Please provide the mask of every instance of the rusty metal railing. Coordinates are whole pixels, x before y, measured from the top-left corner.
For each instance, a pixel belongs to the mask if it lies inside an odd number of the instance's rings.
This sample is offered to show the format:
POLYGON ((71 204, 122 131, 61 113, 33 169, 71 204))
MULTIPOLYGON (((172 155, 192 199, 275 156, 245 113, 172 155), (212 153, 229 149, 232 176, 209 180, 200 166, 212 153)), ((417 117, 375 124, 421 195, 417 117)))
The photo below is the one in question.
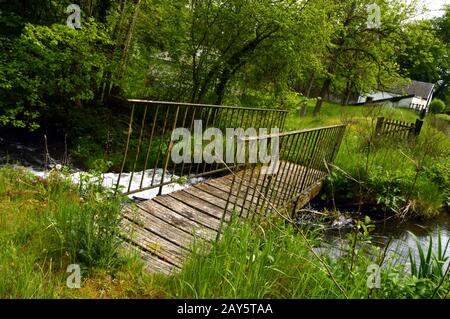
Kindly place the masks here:
POLYGON ((327 127, 282 133, 256 137, 244 137, 246 148, 251 148, 250 143, 256 141, 260 142, 266 140, 273 148, 278 144, 279 156, 274 160, 279 162, 278 169, 273 170, 272 174, 262 173, 265 164, 261 162, 239 164, 234 167, 230 193, 222 219, 222 223, 227 215, 233 212, 240 217, 253 218, 257 215, 266 215, 275 210, 280 210, 294 204, 301 194, 328 175, 328 164, 333 162, 338 151, 346 128, 345 124, 327 127))
POLYGON ((224 131, 228 128, 276 128, 283 129, 288 111, 276 109, 246 108, 239 107, 182 103, 139 100, 129 100, 131 108, 124 154, 120 168, 120 172, 116 185, 116 192, 120 189, 123 194, 132 194, 152 189, 159 189, 157 194, 161 194, 165 185, 173 184, 179 181, 185 181, 192 178, 217 174, 228 171, 228 167, 234 169, 235 163, 224 165, 218 163, 208 164, 204 162, 188 164, 187 163, 177 164, 171 160, 171 151, 174 144, 171 138, 172 131, 177 128, 185 128, 193 132, 195 121, 202 121, 202 129, 204 130, 210 127, 218 128, 224 131), (123 179, 126 173, 128 179, 123 179))

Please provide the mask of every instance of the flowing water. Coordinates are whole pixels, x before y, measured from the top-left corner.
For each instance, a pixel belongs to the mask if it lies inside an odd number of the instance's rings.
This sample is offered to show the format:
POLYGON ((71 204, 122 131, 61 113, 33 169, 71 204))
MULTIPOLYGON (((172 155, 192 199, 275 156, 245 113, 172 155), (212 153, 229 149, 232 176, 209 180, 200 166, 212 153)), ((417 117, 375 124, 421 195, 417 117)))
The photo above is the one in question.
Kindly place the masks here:
MULTIPOLYGON (((450 240, 450 214, 445 212, 438 217, 428 221, 413 221, 397 222, 392 220, 384 222, 375 222, 375 229, 371 234, 371 242, 381 248, 381 252, 386 249, 386 262, 392 265, 405 265, 409 270, 409 252, 411 251, 417 260, 419 260, 416 238, 421 244, 426 254, 430 241, 430 235, 432 240, 433 251, 437 253, 439 236, 442 242, 443 250, 450 240)), ((350 230, 346 229, 344 230, 333 230, 327 232, 324 247, 329 253, 335 256, 340 256, 343 252, 341 249, 347 245, 348 250, 348 236, 350 230)), ((449 259, 450 263, 450 244, 445 254, 449 259)))
MULTIPOLYGON (((433 251, 437 253, 439 236, 444 249, 450 239, 450 214, 444 212, 438 217, 428 221, 409 221, 402 223, 389 222, 382 224, 378 224, 373 234, 373 241, 384 247, 391 239, 388 249, 388 256, 391 257, 391 261, 402 263, 409 262, 409 253, 410 249, 414 254, 417 261, 418 257, 416 238, 426 250, 429 246, 431 236, 433 251)), ((450 246, 445 253, 450 259, 450 246)))

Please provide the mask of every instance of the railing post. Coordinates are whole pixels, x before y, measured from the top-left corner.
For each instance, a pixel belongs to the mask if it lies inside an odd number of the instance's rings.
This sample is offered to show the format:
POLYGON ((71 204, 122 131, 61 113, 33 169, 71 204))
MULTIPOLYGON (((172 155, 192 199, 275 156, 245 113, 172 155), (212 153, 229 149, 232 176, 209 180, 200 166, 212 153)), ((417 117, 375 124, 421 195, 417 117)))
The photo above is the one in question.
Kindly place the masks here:
POLYGON ((420 118, 422 121, 425 117, 427 112, 426 113, 426 108, 424 108, 420 110, 420 118))
POLYGON ((414 127, 414 135, 419 136, 424 122, 422 121, 424 120, 418 119, 417 119, 415 124, 414 127))
POLYGON ((120 185, 120 181, 124 170, 128 154, 130 143, 131 136, 133 131, 133 124, 135 109, 135 104, 133 104, 132 107, 130 118, 127 135, 127 139, 125 151, 122 163, 121 168, 116 185, 115 192, 116 195, 117 193, 120 185))
MULTIPOLYGON (((166 151, 163 171, 160 184, 161 184, 159 188, 158 195, 162 195, 162 191, 163 191, 165 176, 167 171, 169 160, 170 162, 171 153, 173 146, 174 143, 171 138, 168 147, 166 151)), ((172 132, 169 133, 173 134, 172 133, 176 128, 180 107, 181 106, 177 106, 175 117, 172 128, 172 132)), ((174 174, 174 172, 171 173, 174 174)))
POLYGON ((383 125, 384 119, 384 117, 378 117, 377 120, 376 128, 375 130, 375 134, 377 135, 381 134, 381 130, 383 125))
POLYGON ((346 127, 347 126, 345 126, 341 128, 339 132, 336 140, 334 144, 333 150, 330 157, 330 162, 333 163, 337 154, 343 139, 345 133, 346 127))

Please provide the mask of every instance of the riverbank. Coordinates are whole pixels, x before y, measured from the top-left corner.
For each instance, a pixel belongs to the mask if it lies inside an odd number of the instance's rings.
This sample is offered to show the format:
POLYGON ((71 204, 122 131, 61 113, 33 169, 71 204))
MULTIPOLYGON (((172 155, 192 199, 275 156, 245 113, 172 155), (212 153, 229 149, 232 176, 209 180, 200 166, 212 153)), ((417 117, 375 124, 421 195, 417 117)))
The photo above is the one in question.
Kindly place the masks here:
POLYGON ((369 215, 375 219, 391 217, 402 219, 426 219, 449 213, 450 193, 450 137, 445 133, 449 128, 440 123, 439 128, 435 126, 435 115, 427 114, 420 136, 411 138, 377 137, 375 133, 377 117, 382 116, 390 119, 413 123, 418 119, 418 114, 411 110, 378 106, 344 106, 326 103, 320 116, 316 117, 312 116, 312 107, 306 117, 301 117, 296 113, 291 113, 287 120, 286 129, 299 129, 314 126, 347 123, 347 130, 334 165, 330 167, 331 173, 320 196, 321 206, 330 210, 345 211, 369 215))
MULTIPOLYGON (((334 234, 320 228, 302 227, 269 218, 257 223, 233 223, 226 230, 221 240, 207 250, 194 248, 187 263, 180 273, 169 276, 148 273, 138 256, 123 251, 120 240, 120 209, 124 203, 133 204, 126 198, 113 196, 98 180, 88 180, 81 188, 70 178, 63 178, 60 171, 54 169, 46 176, 34 176, 25 170, 7 166, 0 169, 0 249, 3 253, 0 257, 0 297, 39 298, 447 298, 449 289, 448 260, 448 229, 445 225, 445 196, 449 189, 446 178, 448 167, 448 141, 426 120, 422 136, 413 144, 390 140, 377 145, 369 138, 375 113, 365 114, 364 109, 344 108, 340 116, 338 105, 325 105, 321 116, 300 118, 294 113, 288 119, 288 129, 299 129, 306 125, 323 125, 345 122, 348 128, 332 174, 318 200, 319 207, 335 214, 346 213, 355 227, 334 234), (82 278, 80 289, 68 289, 66 267, 71 264, 81 264, 82 278), (381 288, 372 289, 367 285, 368 265, 381 265, 381 288), (408 233, 410 229, 417 235, 418 242, 408 233), (384 224, 365 215, 384 219, 384 224), (409 210, 405 213, 403 204, 409 204, 409 210), (428 224, 424 234, 419 231, 428 224), (402 225, 417 225, 411 229, 402 225), (423 207, 433 208, 422 212, 423 207), (431 232, 431 242, 427 235, 431 232)), ((413 121, 415 114, 404 110, 382 110, 383 115, 413 121)), ((30 146, 16 143, 20 150, 30 146)))
MULTIPOLYGON (((256 226, 254 222, 232 222, 220 239, 207 250, 195 245, 188 261, 180 273, 169 276, 148 273, 139 257, 122 249, 119 224, 121 208, 125 199, 114 197, 97 184, 90 184, 83 190, 54 173, 43 179, 23 170, 6 167, 0 170, 0 251, 0 297, 7 298, 255 298, 447 298, 450 284, 443 260, 447 253, 440 257, 439 249, 432 250, 434 255, 424 261, 413 259, 417 269, 431 269, 430 273, 412 273, 412 267, 398 266, 390 262, 393 256, 402 253, 392 246, 392 253, 387 253, 383 246, 376 243, 376 234, 372 232, 372 221, 366 221, 350 230, 332 245, 334 250, 339 250, 339 255, 322 248, 330 233, 308 227, 299 227, 271 218, 261 220, 256 226), (82 267, 80 289, 70 289, 67 285, 67 266, 75 263, 82 267), (367 286, 367 267, 374 264, 381 266, 381 286, 375 290, 367 286)), ((418 248, 412 245, 413 256, 421 256, 418 248)), ((428 251, 425 239, 422 251, 428 251)), ((449 244, 442 241, 444 247, 449 244)))

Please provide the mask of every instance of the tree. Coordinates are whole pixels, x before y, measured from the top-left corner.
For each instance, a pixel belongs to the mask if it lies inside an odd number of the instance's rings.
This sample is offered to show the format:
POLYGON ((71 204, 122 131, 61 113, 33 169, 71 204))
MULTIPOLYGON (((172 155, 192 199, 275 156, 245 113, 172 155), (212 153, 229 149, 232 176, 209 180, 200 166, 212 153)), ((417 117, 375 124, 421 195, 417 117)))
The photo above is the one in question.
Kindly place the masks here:
POLYGON ((324 99, 328 93, 333 83, 343 87, 336 82, 340 79, 344 80, 346 93, 353 89, 373 89, 387 85, 386 82, 399 77, 394 57, 396 44, 399 37, 399 24, 406 20, 411 10, 402 3, 397 3, 389 1, 378 1, 381 14, 381 28, 372 28, 367 25, 368 15, 367 9, 374 1, 359 1, 347 0, 338 2, 330 1, 330 17, 335 23, 334 32, 326 45, 327 53, 323 62, 326 66, 326 72, 314 111, 315 115, 319 114, 324 99))
POLYGON ((398 55, 398 61, 404 76, 415 80, 434 83, 438 85, 437 95, 440 96, 439 91, 443 90, 445 86, 443 82, 440 86, 438 83, 448 73, 450 65, 448 59, 448 49, 439 37, 437 30, 433 27, 432 22, 428 20, 418 21, 409 23, 405 28, 402 44, 402 48, 398 55))
POLYGON ((190 46, 190 51, 192 71, 192 92, 191 101, 198 102, 209 100, 219 104, 222 102, 227 86, 234 75, 253 60, 265 55, 266 49, 275 44, 274 39, 282 36, 295 21, 296 16, 304 7, 307 2, 302 1, 298 2, 282 0, 275 2, 250 0, 252 1, 234 0, 223 2, 208 0, 191 1, 190 46))
POLYGON ((0 71, 0 99, 2 106, 0 110, 0 124, 4 125, 9 124, 19 127, 27 127, 33 129, 37 127, 37 119, 42 115, 50 116, 57 115, 61 118, 73 107, 80 107, 83 101, 92 101, 101 79, 101 75, 107 64, 104 47, 110 44, 110 39, 105 29, 91 19, 83 21, 83 28, 79 30, 73 30, 62 24, 55 24, 50 27, 27 24, 21 36, 16 39, 5 39, 1 42, 0 71))

